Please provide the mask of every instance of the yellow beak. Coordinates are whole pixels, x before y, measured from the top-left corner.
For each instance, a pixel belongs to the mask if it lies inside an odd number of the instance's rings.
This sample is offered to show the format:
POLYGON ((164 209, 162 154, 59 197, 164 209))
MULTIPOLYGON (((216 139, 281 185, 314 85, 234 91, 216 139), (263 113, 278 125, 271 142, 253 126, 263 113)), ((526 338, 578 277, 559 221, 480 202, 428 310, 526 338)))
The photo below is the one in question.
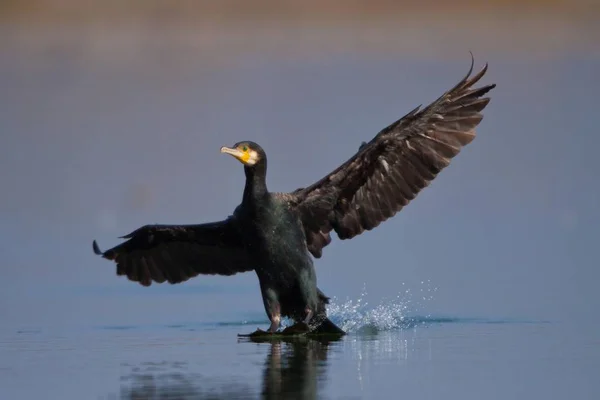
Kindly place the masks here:
POLYGON ((224 146, 220 148, 220 152, 223 153, 231 155, 237 159, 244 164, 246 164, 250 157, 248 153, 240 150, 236 148, 229 148, 224 146))

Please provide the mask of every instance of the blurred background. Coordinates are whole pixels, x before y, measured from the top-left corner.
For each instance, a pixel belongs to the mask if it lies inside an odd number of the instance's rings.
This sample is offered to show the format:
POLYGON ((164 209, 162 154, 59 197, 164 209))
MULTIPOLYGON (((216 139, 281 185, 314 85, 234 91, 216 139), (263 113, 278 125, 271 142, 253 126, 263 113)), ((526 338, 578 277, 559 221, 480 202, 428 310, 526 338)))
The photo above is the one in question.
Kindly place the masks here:
POLYGON ((219 154, 219 148, 247 138, 261 143, 269 157, 268 188, 285 191, 310 184, 350 157, 361 143, 419 104, 429 103, 461 79, 468 70, 471 50, 478 70, 488 61, 490 68, 482 83, 498 83, 475 139, 440 176, 395 218, 350 242, 335 239, 316 263, 320 287, 338 303, 364 295, 374 304, 401 296, 413 303, 407 311, 421 314, 573 321, 597 314, 599 269, 596 254, 600 223, 597 150, 600 144, 596 122, 600 65, 600 7, 598 1, 385 1, 153 1, 3 0, 0 4, 0 257, 0 329, 60 330, 75 326, 194 321, 222 321, 254 315, 265 318, 256 278, 252 273, 226 278, 201 276, 182 285, 144 288, 115 276, 114 265, 93 255, 90 242, 96 238, 103 249, 119 242, 117 238, 147 223, 193 223, 223 219, 240 203, 244 177, 240 164, 219 154))

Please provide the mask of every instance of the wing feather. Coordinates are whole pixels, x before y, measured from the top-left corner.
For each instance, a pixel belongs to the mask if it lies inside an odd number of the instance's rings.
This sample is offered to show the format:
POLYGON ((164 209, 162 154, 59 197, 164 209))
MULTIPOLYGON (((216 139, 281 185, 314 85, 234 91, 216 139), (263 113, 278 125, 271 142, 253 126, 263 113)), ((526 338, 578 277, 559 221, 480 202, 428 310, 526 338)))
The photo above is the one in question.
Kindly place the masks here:
POLYGON ((162 283, 166 281, 172 284, 180 283, 200 274, 223 275, 231 275, 252 270, 253 268, 245 248, 234 218, 232 217, 225 220, 212 223, 193 225, 146 225, 122 237, 126 241, 102 253, 95 240, 93 244, 94 252, 116 263, 116 274, 149 287, 153 282, 162 283))
POLYGON ((483 119, 481 112, 488 105, 490 98, 484 96, 497 85, 493 84, 477 87, 473 87, 487 72, 487 64, 476 74, 472 76, 474 59, 466 76, 453 87, 425 108, 417 107, 401 118, 382 130, 368 143, 363 142, 356 154, 329 174, 309 187, 293 191, 291 203, 297 207, 304 227, 309 251, 316 257, 321 257, 323 248, 331 242, 330 231, 335 231, 340 239, 348 239, 375 227, 398 212, 412 200, 458 155, 462 148, 474 140, 476 127, 483 119))

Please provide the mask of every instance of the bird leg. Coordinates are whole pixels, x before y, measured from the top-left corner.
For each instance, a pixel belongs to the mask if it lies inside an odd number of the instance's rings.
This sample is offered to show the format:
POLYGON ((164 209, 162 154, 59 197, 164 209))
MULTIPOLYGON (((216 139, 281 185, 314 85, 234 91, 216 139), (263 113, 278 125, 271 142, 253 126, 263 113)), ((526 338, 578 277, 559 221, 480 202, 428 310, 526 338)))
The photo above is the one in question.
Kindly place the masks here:
POLYGON ((279 313, 278 313, 271 315, 271 324, 268 330, 269 333, 276 333, 280 326, 281 321, 281 317, 279 313))
POLYGON ((269 287, 264 287, 261 281, 261 289, 263 296, 263 301, 265 308, 265 310, 271 322, 270 326, 266 332, 271 334, 276 333, 280 326, 281 320, 281 306, 279 301, 278 294, 276 291, 269 287))
POLYGON ((308 306, 305 309, 305 313, 306 311, 307 315, 303 322, 308 325, 314 314, 314 313, 308 306))

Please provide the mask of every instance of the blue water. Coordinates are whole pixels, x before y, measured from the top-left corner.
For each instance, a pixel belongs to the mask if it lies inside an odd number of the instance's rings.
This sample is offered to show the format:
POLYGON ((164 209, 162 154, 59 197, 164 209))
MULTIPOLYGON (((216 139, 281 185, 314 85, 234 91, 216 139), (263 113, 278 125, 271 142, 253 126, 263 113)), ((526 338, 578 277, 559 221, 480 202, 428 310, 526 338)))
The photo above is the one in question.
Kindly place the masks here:
MULTIPOLYGON (((0 334, 0 399, 140 399, 243 399, 266 398, 345 399, 379 398, 398 395, 405 397, 431 399, 437 398, 500 399, 534 398, 559 399, 569 396, 573 390, 590 395, 598 390, 596 374, 600 365, 600 338, 585 334, 594 321, 582 321, 577 325, 545 320, 520 320, 495 317, 417 315, 410 302, 398 299, 370 307, 363 296, 344 302, 334 301, 330 308, 332 320, 349 331, 341 340, 329 342, 309 339, 255 343, 237 337, 237 333, 247 333, 268 326, 266 318, 256 313, 221 321, 204 320, 160 323, 167 319, 177 320, 173 313, 155 313, 153 322, 124 324, 94 324, 94 314, 67 325, 18 327, 3 325, 0 334)), ((184 296, 163 294, 155 297, 168 308, 177 309, 184 296)), ((81 296, 82 306, 99 299, 81 296)), ((207 305, 201 293, 196 300, 199 307, 207 305)))

